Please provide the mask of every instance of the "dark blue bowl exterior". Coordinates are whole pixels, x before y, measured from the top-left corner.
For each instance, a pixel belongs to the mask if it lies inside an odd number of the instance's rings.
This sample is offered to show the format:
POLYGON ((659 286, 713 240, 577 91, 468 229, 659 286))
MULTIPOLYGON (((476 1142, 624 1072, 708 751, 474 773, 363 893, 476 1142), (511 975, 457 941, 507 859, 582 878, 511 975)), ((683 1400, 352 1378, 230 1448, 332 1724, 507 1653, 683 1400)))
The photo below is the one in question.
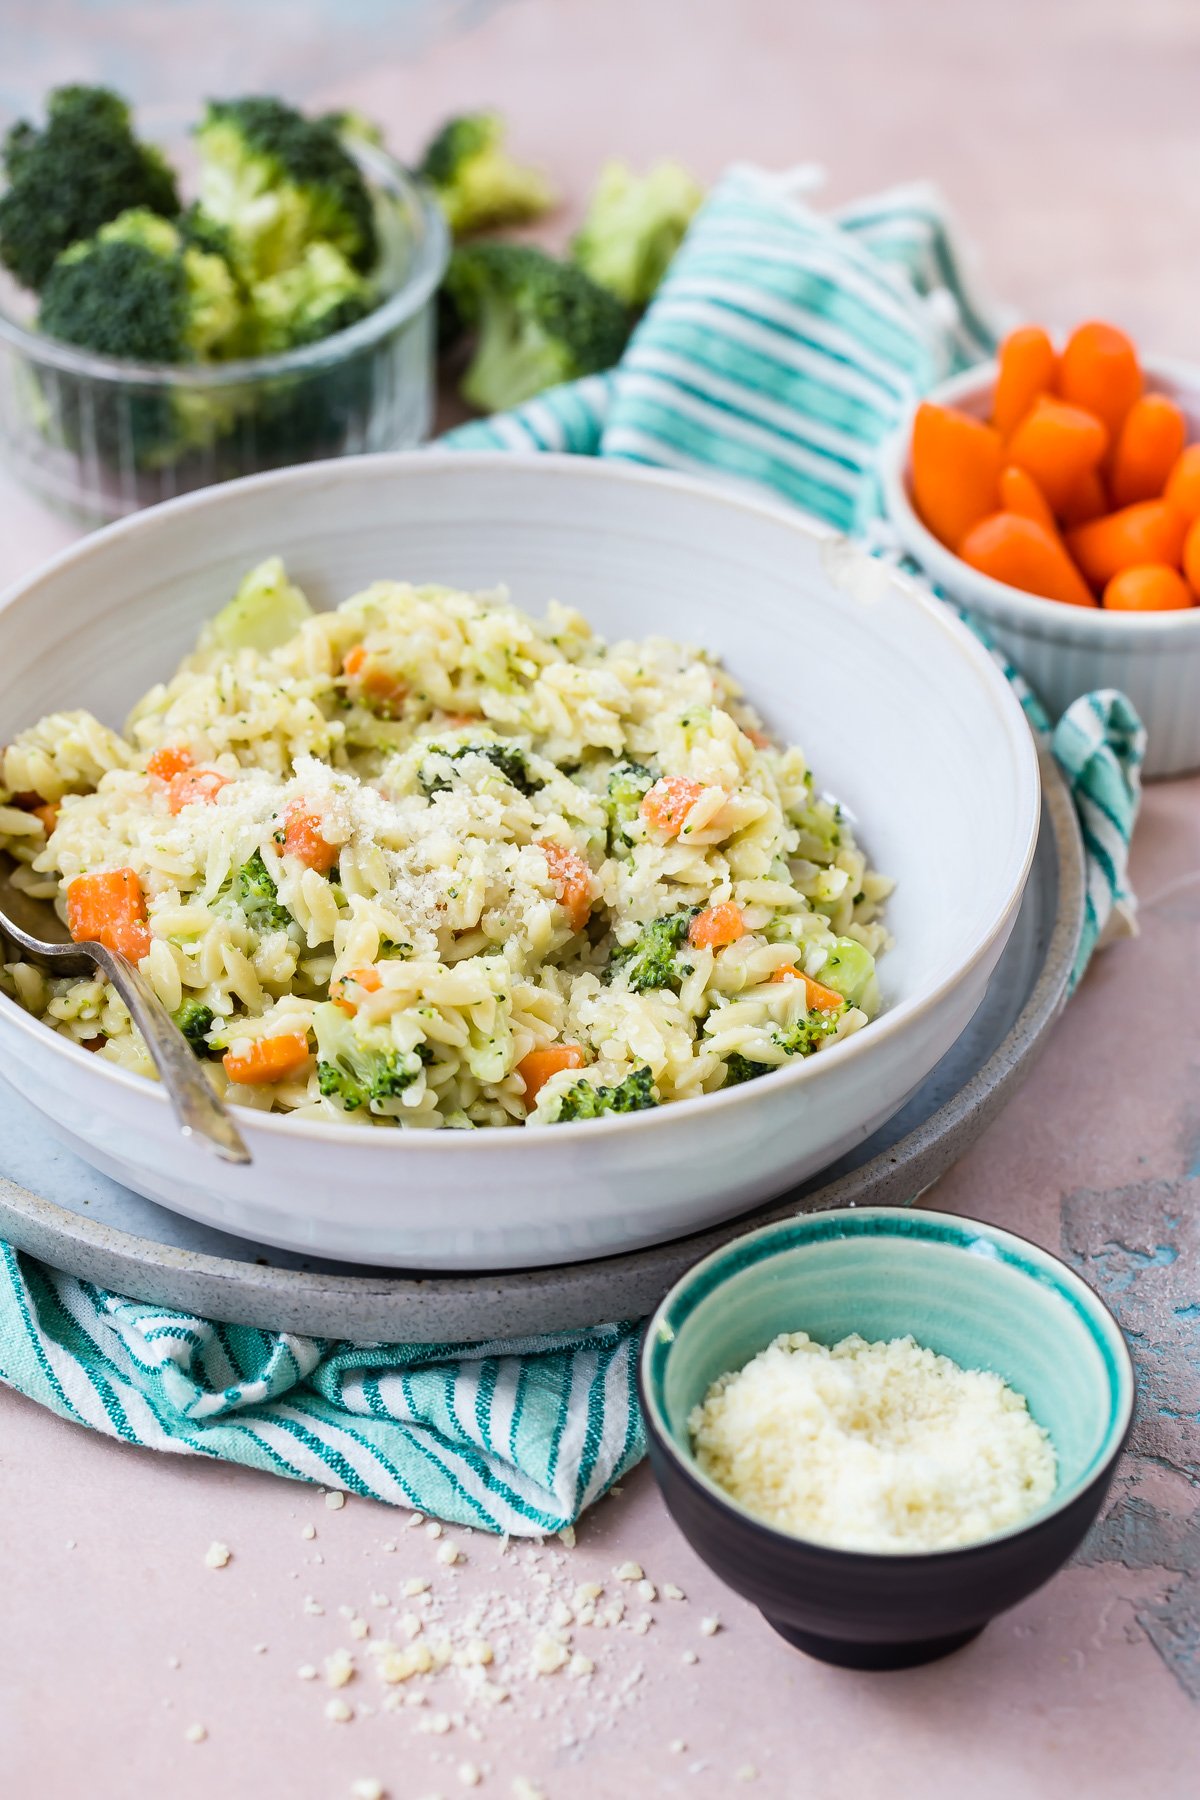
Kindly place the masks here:
POLYGON ((1013 1535, 956 1550, 926 1554, 871 1555, 814 1544, 771 1529, 716 1498, 667 1448, 649 1410, 639 1370, 639 1390, 647 1426, 650 1463, 672 1517, 698 1554, 728 1586, 758 1607, 786 1638, 825 1660, 860 1668, 897 1668, 932 1659, 962 1645, 996 1615, 1020 1602, 1049 1579, 1080 1544, 1102 1506, 1129 1431, 1090 1485, 1067 1506, 1013 1535))

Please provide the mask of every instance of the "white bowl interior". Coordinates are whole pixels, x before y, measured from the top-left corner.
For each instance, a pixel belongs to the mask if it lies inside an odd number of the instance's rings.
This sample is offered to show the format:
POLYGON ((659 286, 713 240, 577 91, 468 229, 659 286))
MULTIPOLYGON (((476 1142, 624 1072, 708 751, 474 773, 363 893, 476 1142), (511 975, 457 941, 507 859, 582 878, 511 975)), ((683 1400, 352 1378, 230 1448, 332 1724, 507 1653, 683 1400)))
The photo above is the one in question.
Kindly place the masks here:
POLYGON ((919 1000, 957 971, 996 927, 1024 876, 1037 827, 1037 762, 1018 705, 983 651, 944 611, 822 530, 797 528, 796 516, 718 494, 700 483, 570 459, 424 454, 353 459, 254 479, 147 513, 73 549, 0 605, 0 738, 56 709, 84 706, 115 726, 135 699, 168 673, 249 565, 278 552, 316 606, 331 606, 380 576, 479 587, 506 583, 516 603, 536 613, 553 597, 578 607, 607 637, 658 633, 707 647, 722 656, 774 731, 804 747, 820 785, 847 805, 875 865, 898 880, 888 917, 897 945, 881 963, 881 986, 889 1008, 919 1000))

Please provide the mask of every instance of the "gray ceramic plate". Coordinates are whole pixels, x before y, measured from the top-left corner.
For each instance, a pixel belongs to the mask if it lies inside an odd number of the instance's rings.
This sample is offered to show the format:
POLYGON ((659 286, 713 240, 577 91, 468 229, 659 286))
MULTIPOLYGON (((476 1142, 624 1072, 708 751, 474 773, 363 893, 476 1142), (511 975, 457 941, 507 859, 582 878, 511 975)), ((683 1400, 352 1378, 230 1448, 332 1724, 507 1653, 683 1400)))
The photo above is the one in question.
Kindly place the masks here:
POLYGON ((125 1295, 227 1321, 359 1341, 453 1342, 516 1336, 647 1314, 688 1266, 742 1231, 789 1214, 851 1204, 909 1203, 962 1154, 1028 1074, 1065 999, 1084 915, 1083 852, 1073 805, 1058 770, 1043 759, 1043 822, 1031 876, 1014 930, 978 1014, 926 1081, 885 1126, 819 1177, 721 1228, 615 1258, 531 1271, 425 1277, 309 1260, 228 1236, 162 1209, 101 1175, 47 1137, 35 1112, 0 1085, 0 1234, 17 1248, 125 1295))

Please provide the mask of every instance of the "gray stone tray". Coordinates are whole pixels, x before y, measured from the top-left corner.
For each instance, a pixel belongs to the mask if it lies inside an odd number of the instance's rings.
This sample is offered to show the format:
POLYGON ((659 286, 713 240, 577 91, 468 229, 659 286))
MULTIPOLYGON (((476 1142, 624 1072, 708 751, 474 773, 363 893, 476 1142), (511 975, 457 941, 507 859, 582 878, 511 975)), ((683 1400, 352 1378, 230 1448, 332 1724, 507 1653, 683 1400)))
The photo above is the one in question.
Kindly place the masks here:
POLYGON ((1029 1073, 1064 1002, 1083 920, 1085 867, 1075 810, 1057 769, 1043 759, 1043 819, 1033 870, 1012 936, 974 1021, 903 1108, 872 1137, 807 1184, 716 1229, 618 1257, 533 1271, 427 1276, 312 1260, 235 1238, 171 1213, 103 1176, 48 1137, 36 1113, 0 1082, 0 1235, 21 1250, 120 1293, 230 1322, 359 1341, 453 1342, 515 1336, 644 1315, 652 1310, 675 1279, 696 1260, 747 1229, 797 1213, 847 1204, 908 1204, 964 1153, 1029 1073))

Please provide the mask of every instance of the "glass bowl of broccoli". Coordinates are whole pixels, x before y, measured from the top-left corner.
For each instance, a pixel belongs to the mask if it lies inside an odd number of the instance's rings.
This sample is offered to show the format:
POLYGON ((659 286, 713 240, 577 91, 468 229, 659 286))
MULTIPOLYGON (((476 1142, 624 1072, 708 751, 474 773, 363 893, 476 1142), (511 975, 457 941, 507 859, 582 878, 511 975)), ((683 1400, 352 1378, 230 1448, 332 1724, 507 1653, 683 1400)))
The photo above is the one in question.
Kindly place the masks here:
POLYGON ((0 455, 41 499, 88 524, 107 522, 184 491, 267 469, 358 452, 413 447, 428 433, 433 409, 434 299, 449 256, 444 216, 432 196, 353 120, 311 119, 269 97, 210 103, 194 133, 197 198, 186 205, 171 167, 157 150, 136 140, 127 104, 105 90, 75 87, 50 95, 44 125, 17 124, 5 138, 0 189, 0 455))

